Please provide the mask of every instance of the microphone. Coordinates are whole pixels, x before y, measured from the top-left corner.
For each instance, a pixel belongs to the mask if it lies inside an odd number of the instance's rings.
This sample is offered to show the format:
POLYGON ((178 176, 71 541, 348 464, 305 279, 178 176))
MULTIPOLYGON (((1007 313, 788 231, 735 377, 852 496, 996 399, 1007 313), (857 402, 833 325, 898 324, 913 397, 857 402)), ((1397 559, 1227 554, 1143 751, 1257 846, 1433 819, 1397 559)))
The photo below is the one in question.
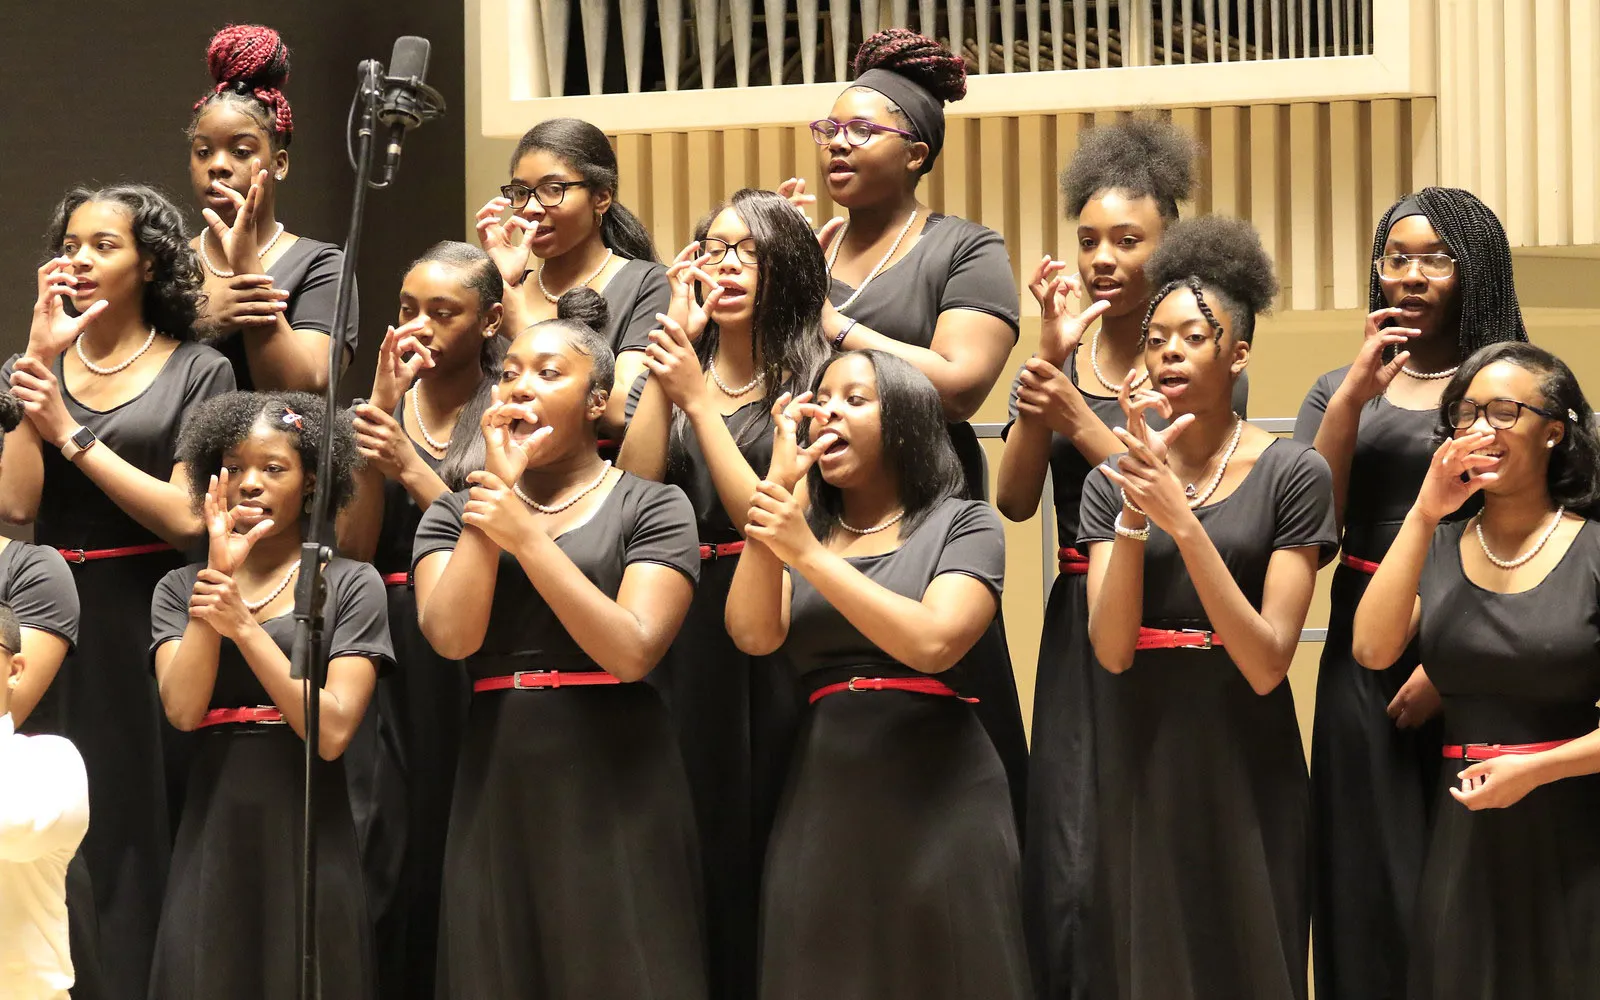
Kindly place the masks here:
POLYGON ((406 132, 444 113, 444 101, 439 92, 425 83, 431 48, 428 39, 416 36, 401 36, 395 43, 384 82, 377 117, 379 123, 387 128, 387 138, 384 146, 383 183, 387 184, 397 174, 406 132))

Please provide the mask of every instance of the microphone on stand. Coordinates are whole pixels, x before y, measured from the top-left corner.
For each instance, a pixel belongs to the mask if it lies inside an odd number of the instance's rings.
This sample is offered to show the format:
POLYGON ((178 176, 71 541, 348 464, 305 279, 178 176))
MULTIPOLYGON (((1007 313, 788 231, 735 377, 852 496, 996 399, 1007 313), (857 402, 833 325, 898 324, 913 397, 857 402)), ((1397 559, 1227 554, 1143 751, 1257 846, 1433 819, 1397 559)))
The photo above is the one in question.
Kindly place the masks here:
POLYGON ((431 47, 427 39, 416 36, 401 36, 395 43, 376 115, 379 125, 387 129, 383 150, 382 175, 376 186, 388 186, 398 171, 405 134, 427 121, 438 117, 446 110, 442 94, 425 83, 431 47))

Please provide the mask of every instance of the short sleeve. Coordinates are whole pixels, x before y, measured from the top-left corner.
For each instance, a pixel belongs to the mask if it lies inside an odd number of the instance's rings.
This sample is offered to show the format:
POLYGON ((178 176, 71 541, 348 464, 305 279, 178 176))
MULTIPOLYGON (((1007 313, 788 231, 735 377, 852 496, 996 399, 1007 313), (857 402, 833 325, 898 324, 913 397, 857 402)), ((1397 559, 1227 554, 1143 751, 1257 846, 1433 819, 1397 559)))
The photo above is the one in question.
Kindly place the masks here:
POLYGON ((639 289, 631 308, 616 329, 612 330, 614 351, 619 354, 633 350, 642 350, 649 345, 649 333, 660 325, 655 318, 658 313, 666 313, 670 304, 670 290, 665 266, 648 261, 648 270, 642 277, 639 289))
POLYGON ((371 564, 342 561, 343 568, 335 592, 336 604, 329 648, 330 659, 342 656, 364 656, 375 660, 380 670, 395 661, 388 619, 387 592, 377 571, 371 564))
POLYGON ((625 540, 624 566, 640 562, 658 563, 679 570, 693 583, 697 582, 700 565, 698 532, 693 507, 681 489, 673 485, 650 483, 638 479, 639 488, 632 519, 625 540))
POLYGON ((1012 330, 1014 338, 1018 335, 1020 305, 1017 286, 1003 238, 992 230, 974 225, 974 233, 959 240, 953 256, 950 271, 939 304, 939 311, 966 309, 987 313, 1004 321, 1012 330))
MULTIPOLYGON (((190 365, 184 386, 181 407, 177 425, 181 426, 189 411, 195 406, 208 399, 234 391, 237 387, 236 375, 231 363, 225 355, 209 348, 203 348, 190 365)), ((177 462, 177 451, 178 435, 174 434, 171 438, 173 450, 172 461, 177 462)))
POLYGON ((436 499, 423 514, 415 534, 411 564, 414 571, 418 563, 426 556, 438 551, 453 551, 462 531, 463 523, 462 516, 468 495, 467 491, 445 494, 436 499))
POLYGON ((1018 393, 1020 386, 1020 378, 1024 367, 1020 367, 1013 379, 1007 396, 1007 418, 1000 434, 1002 441, 1008 438, 1009 432, 1019 417, 1018 400, 1018 393))
POLYGON ((1339 539, 1334 516, 1331 472, 1323 457, 1310 447, 1289 445, 1300 449, 1279 483, 1275 503, 1274 550, 1316 546, 1322 559, 1331 557, 1338 548, 1339 539))
POLYGON ((1002 596, 1005 570, 1005 552, 1004 529, 994 509, 981 501, 958 501, 962 507, 952 519, 946 535, 944 546, 934 570, 934 576, 954 573, 972 577, 987 586, 998 600, 1002 596))
POLYGON ((629 388, 628 395, 625 404, 625 415, 624 420, 625 426, 630 423, 636 411, 649 377, 649 371, 643 371, 636 378, 629 388))
MULTIPOLYGON (((1122 507, 1120 495, 1116 486, 1097 467, 1090 470, 1084 482, 1079 517, 1079 528, 1077 542, 1080 549, 1090 543, 1110 541, 1115 538, 1115 520, 1122 507)), ((1121 454, 1108 458, 1107 464, 1115 464, 1121 454)))
POLYGON ((1293 435, 1293 440, 1309 446, 1314 443, 1329 402, 1336 386, 1335 377, 1342 381, 1342 373, 1349 369, 1343 369, 1338 372, 1328 373, 1318 378, 1303 401, 1296 419, 1293 435))
POLYGON ((181 640, 189 621, 189 602, 199 568, 192 566, 173 570, 164 575, 154 590, 151 605, 152 639, 150 649, 152 655, 166 642, 181 640))
MULTIPOLYGON (((332 245, 322 245, 317 250, 298 286, 293 290, 285 311, 285 317, 290 327, 299 330, 312 330, 332 336, 338 285, 344 259, 343 249, 332 245)), ((357 349, 359 322, 359 305, 358 290, 353 281, 350 296, 350 309, 341 343, 353 354, 357 349)))
POLYGON ((12 570, 5 598, 21 626, 55 634, 75 647, 78 638, 80 607, 76 585, 69 568, 59 552, 51 548, 15 541, 10 544, 19 548, 19 556, 12 570))

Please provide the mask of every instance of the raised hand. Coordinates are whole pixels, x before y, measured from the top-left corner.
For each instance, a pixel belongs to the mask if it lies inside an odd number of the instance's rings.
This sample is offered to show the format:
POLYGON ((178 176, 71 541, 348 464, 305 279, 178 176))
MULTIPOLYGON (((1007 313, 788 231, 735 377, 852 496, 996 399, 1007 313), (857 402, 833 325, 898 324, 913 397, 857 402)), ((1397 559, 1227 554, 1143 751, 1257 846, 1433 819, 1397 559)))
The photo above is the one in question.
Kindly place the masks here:
MULTIPOLYGON (((674 406, 686 411, 708 397, 703 371, 691 340, 680 324, 667 315, 656 314, 662 328, 649 333, 650 343, 645 350, 644 363, 650 374, 674 406)), ((724 291, 718 286, 707 297, 707 309, 712 308, 724 291)))
POLYGON ((1500 462, 1497 457, 1473 453, 1494 441, 1493 431, 1469 431, 1445 441, 1436 449, 1413 508, 1430 521, 1437 522, 1455 511, 1487 483, 1499 479, 1495 470, 1500 462))
POLYGON ((1121 489, 1125 498, 1145 513, 1151 523, 1170 533, 1186 516, 1192 516, 1184 489, 1168 463, 1169 446, 1194 422, 1193 414, 1181 415, 1162 431, 1152 431, 1145 420, 1146 411, 1155 410, 1170 417, 1170 403, 1161 394, 1148 390, 1130 392, 1131 377, 1125 381, 1119 395, 1128 426, 1113 428, 1113 432, 1127 448, 1127 453, 1118 459, 1116 470, 1108 462, 1098 467, 1103 474, 1121 489))
POLYGON ((481 246, 496 266, 506 284, 514 286, 522 282, 527 272, 531 248, 527 237, 536 224, 515 214, 502 221, 501 216, 512 205, 509 199, 497 196, 491 199, 476 213, 475 224, 481 246))
POLYGON ((519 543, 538 527, 528 507, 502 478, 488 471, 476 471, 468 475, 469 497, 463 512, 463 523, 483 531, 501 550, 514 551, 519 543))
POLYGON ((1080 309, 1083 282, 1078 274, 1062 274, 1070 266, 1067 262, 1054 260, 1048 254, 1042 258, 1028 286, 1040 306, 1041 312, 1040 346, 1038 356, 1058 367, 1062 366, 1077 348, 1087 328, 1111 306, 1107 301, 1094 302, 1087 309, 1080 309))
POLYGON ((380 348, 370 400, 373 405, 387 412, 392 412, 399 404, 403 396, 423 369, 433 367, 434 363, 431 352, 415 338, 427 327, 427 318, 420 315, 399 328, 389 326, 380 348))
POLYGON ((1383 351, 1404 344, 1421 333, 1416 328, 1386 327, 1382 325, 1385 321, 1402 313, 1400 308, 1385 307, 1374 311, 1366 319, 1363 343, 1343 381, 1339 390, 1358 403, 1363 403, 1382 395, 1410 358, 1409 350, 1399 350, 1388 363, 1383 361, 1383 351))
POLYGON ((763 544, 781 561, 792 566, 808 551, 821 545, 806 520, 805 509, 790 489, 770 480, 762 480, 752 497, 745 528, 746 538, 763 544))
POLYGON ((806 392, 792 399, 789 393, 781 394, 773 405, 771 412, 774 429, 772 455, 766 479, 792 492, 823 452, 837 440, 837 433, 825 431, 817 435, 808 445, 801 447, 798 440, 799 422, 804 418, 816 416, 819 411, 810 401, 812 393, 806 392))
POLYGON ((203 503, 203 514, 208 536, 208 568, 231 578, 258 541, 272 528, 274 521, 270 518, 259 521, 246 532, 240 533, 235 530, 238 518, 228 500, 229 471, 224 467, 210 479, 209 487, 203 503))
POLYGON ((27 350, 27 354, 50 364, 76 340, 93 320, 109 306, 106 300, 97 300, 77 317, 69 315, 62 300, 63 296, 71 297, 79 282, 69 258, 62 256, 48 261, 38 269, 38 292, 32 315, 27 350))
POLYGON ((836 233, 847 223, 845 218, 836 216, 824 223, 816 232, 816 236, 825 256, 830 248, 836 233))
POLYGON ((700 254, 700 243, 694 242, 683 248, 668 268, 667 274, 671 296, 667 315, 682 328, 691 342, 697 342, 708 324, 710 309, 715 300, 710 296, 718 291, 717 281, 702 269, 709 263, 709 255, 700 254), (698 301, 693 289, 697 283, 709 291, 705 303, 698 301))
POLYGON ((812 221, 808 213, 817 201, 816 195, 806 193, 806 182, 804 178, 792 177, 778 186, 777 193, 786 199, 810 225, 812 221))
POLYGON ((23 405, 25 414, 45 442, 59 448, 63 445, 78 426, 66 408, 61 394, 59 381, 50 366, 32 355, 23 355, 15 364, 10 380, 12 392, 23 405))
POLYGON ((214 186, 233 202, 236 210, 233 224, 229 227, 216 212, 208 207, 201 211, 210 231, 223 251, 228 267, 236 275, 259 275, 265 271, 261 259, 256 222, 268 170, 261 168, 259 159, 252 159, 251 185, 245 196, 223 184, 214 186))
POLYGON ((539 418, 526 404, 513 402, 499 402, 489 405, 479 423, 486 445, 485 470, 506 483, 517 483, 534 457, 546 446, 554 429, 549 426, 536 426, 532 433, 520 441, 513 436, 512 428, 519 420, 531 425, 539 425, 539 418))

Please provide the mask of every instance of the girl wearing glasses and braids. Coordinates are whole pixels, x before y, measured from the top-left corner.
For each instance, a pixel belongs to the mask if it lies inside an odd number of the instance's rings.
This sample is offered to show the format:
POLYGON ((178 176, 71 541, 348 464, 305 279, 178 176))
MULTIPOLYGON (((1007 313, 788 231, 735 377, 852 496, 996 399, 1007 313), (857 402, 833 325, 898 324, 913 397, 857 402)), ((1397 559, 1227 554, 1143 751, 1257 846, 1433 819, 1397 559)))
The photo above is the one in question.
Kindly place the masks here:
MULTIPOLYGON (((337 289, 344 258, 340 247, 290 233, 276 219, 276 186, 287 178, 294 125, 290 104, 281 89, 289 75, 289 52, 276 31, 255 25, 231 25, 216 33, 207 50, 207 62, 216 86, 197 102, 188 130, 190 179, 208 225, 192 242, 204 267, 205 290, 203 332, 231 361, 238 387, 322 392, 327 381, 328 339, 332 334, 337 289)), ((358 312, 352 287, 352 305, 342 338, 346 363, 353 355, 357 340, 358 312)))
POLYGON ((766 832, 783 778, 783 756, 799 714, 797 685, 787 667, 740 653, 726 633, 724 612, 749 510, 749 498, 771 463, 772 409, 805 392, 828 350, 816 328, 828 286, 823 254, 805 222, 778 193, 744 189, 699 225, 695 240, 668 270, 673 284, 672 308, 643 355, 650 377, 633 386, 629 430, 617 464, 640 477, 678 485, 687 493, 696 513, 703 569, 685 625, 651 681, 663 691, 674 719, 696 802, 706 872, 712 997, 732 999, 755 996, 756 887, 766 832))
POLYGON ((1442 700, 1443 744, 1433 750, 1444 769, 1431 792, 1436 813, 1423 864, 1403 996, 1416 1000, 1455 998, 1569 1000, 1593 996, 1600 977, 1600 843, 1592 834, 1600 818, 1600 738, 1594 708, 1600 697, 1600 534, 1589 519, 1600 496, 1600 446, 1591 409, 1570 368, 1545 350, 1515 342, 1491 345, 1469 356, 1444 389, 1437 426, 1443 443, 1433 452, 1418 493, 1355 611, 1353 653, 1356 662, 1382 672, 1415 643, 1442 700), (1448 519, 1473 497, 1481 497, 1481 511, 1467 520, 1448 519))
POLYGON ((621 436, 628 390, 644 370, 643 351, 670 299, 666 274, 644 225, 616 200, 619 162, 605 134, 592 124, 568 117, 539 122, 522 137, 510 161, 511 181, 476 214, 479 239, 500 270, 505 287, 503 332, 513 338, 533 322, 557 318, 556 304, 563 293, 582 286, 604 295, 611 319, 605 333, 616 356, 616 380, 601 430, 606 434, 621 436))
POLYGON ((1306 996, 1309 829, 1307 774, 1291 690, 1285 682, 1310 602, 1320 558, 1336 549, 1327 464, 1310 448, 1254 428, 1232 410, 1234 385, 1249 362, 1256 315, 1269 307, 1278 286, 1255 230, 1239 220, 1210 217, 1173 225, 1146 268, 1156 292, 1144 322, 1149 387, 1119 390, 1126 425, 1113 431, 1127 452, 1106 462, 1085 484, 1078 541, 1088 549, 1088 632, 1096 658, 1109 673, 1096 688, 1097 849, 1090 923, 1089 996, 1145 1000, 1279 1000, 1306 996), (1149 427, 1147 413, 1171 421, 1163 431, 1149 427))
POLYGON ((1437 695, 1412 648, 1399 650, 1391 668, 1376 672, 1361 669, 1351 657, 1351 622, 1362 594, 1416 497, 1433 452, 1432 438, 1441 393, 1463 359, 1489 343, 1526 340, 1513 282, 1511 254, 1504 232, 1494 214, 1470 193, 1459 189, 1425 188, 1393 205, 1377 226, 1365 338, 1353 364, 1320 377, 1308 395, 1296 423, 1295 439, 1315 447, 1332 469, 1335 510, 1342 527, 1342 553, 1333 581, 1328 631, 1319 668, 1311 760, 1315 822, 1314 886, 1318 998, 1346 1000, 1403 995, 1406 946, 1438 768, 1437 695))
MULTIPOLYGON (((837 98, 829 117, 812 123, 831 198, 848 212, 840 229, 823 228, 831 287, 820 330, 835 350, 878 350, 900 357, 922 371, 938 390, 969 498, 987 497, 983 453, 967 422, 992 390, 1018 337, 1019 305, 1015 280, 1002 236, 977 223, 932 212, 916 198, 917 185, 932 168, 945 140, 944 103, 961 99, 966 91, 964 63, 937 42, 902 28, 891 28, 866 38, 855 57, 856 81, 837 98)), ((980 699, 979 712, 1006 765, 1020 824, 1026 793, 1027 746, 1009 653, 998 619, 960 667, 980 699)))

